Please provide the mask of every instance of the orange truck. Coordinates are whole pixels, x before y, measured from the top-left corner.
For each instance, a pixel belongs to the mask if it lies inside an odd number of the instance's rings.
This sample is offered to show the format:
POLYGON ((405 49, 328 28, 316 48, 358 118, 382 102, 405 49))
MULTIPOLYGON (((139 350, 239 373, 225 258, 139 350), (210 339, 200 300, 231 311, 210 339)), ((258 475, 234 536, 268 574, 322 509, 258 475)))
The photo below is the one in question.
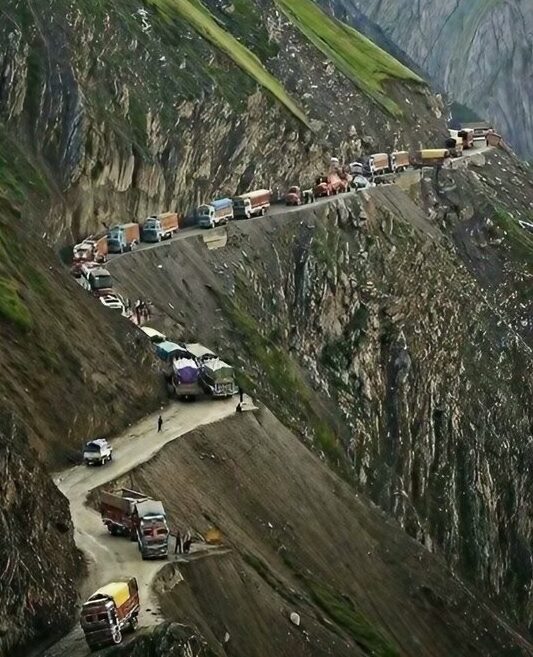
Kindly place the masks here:
POLYGON ((147 218, 143 224, 141 236, 143 241, 148 242, 159 242, 165 239, 170 239, 179 228, 178 214, 174 212, 168 212, 158 215, 154 215, 147 218))
POLYGON ((449 149, 423 149, 415 152, 412 158, 412 164, 415 168, 430 167, 436 167, 441 166, 450 159, 450 153, 449 149))
POLYGON ((348 191, 348 181, 343 179, 336 173, 332 173, 327 176, 318 176, 315 181, 313 192, 315 198, 326 197, 348 191))
POLYGON ((408 151, 394 151, 390 156, 389 168, 391 172, 401 172, 405 170, 410 167, 410 156, 408 151))
POLYGON ((80 617, 80 624, 84 633, 86 641, 91 651, 97 650, 106 646, 120 644, 123 638, 123 634, 126 629, 135 630, 138 624, 138 616, 140 612, 140 604, 137 580, 132 577, 127 579, 110 583, 94 592, 82 606, 80 617))

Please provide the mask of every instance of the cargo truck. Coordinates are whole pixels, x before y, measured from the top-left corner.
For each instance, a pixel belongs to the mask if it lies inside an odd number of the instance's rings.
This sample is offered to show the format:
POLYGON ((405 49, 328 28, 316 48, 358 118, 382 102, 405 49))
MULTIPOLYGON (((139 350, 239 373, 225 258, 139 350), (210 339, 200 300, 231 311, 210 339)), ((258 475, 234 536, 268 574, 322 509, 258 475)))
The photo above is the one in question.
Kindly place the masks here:
POLYGON ((302 193, 300 187, 296 186, 289 187, 289 189, 285 197, 285 201, 287 206, 298 206, 302 204, 302 193))
POLYGON ((189 354, 184 344, 182 345, 168 341, 163 341, 154 345, 156 355, 161 361, 160 366, 166 380, 170 382, 174 372, 173 365, 175 358, 187 358, 189 354))
POLYGON ((410 167, 410 159, 408 151, 394 151, 389 158, 389 170, 392 172, 402 172, 410 167))
POLYGON ((144 500, 136 502, 134 506, 133 517, 133 523, 136 529, 137 543, 143 560, 160 558, 165 559, 168 557, 168 552, 169 530, 166 519, 166 514, 162 502, 148 498, 144 500))
POLYGON ((450 157, 450 151, 447 149, 423 149, 415 152, 412 158, 412 164, 415 168, 443 166, 450 157))
POLYGON ((390 167, 391 164, 387 153, 374 153, 364 160, 364 175, 370 176, 374 176, 393 172, 390 167))
POLYGON ((148 217, 143 224, 141 236, 143 241, 148 242, 160 242, 164 239, 170 239, 179 228, 178 223, 178 214, 169 212, 160 215, 148 217))
POLYGON ((264 216, 268 210, 270 206, 272 194, 271 190, 261 189, 244 194, 233 199, 233 204, 234 216, 236 219, 240 218, 244 218, 248 219, 254 216, 264 216))
POLYGON ((347 191, 348 187, 348 182, 335 173, 333 173, 328 176, 318 176, 315 181, 315 185, 313 189, 313 193, 315 198, 325 197, 341 193, 347 191))
MULTIPOLYGON (((463 154, 463 141, 461 137, 451 135, 445 142, 445 147, 449 150, 451 157, 461 157, 463 154)), ((452 133, 452 131, 449 132, 452 133)))
POLYGON ((129 537, 131 541, 137 541, 143 559, 154 558, 166 558, 168 554, 168 542, 169 532, 164 508, 162 502, 154 500, 140 492, 127 489, 121 489, 116 492, 103 491, 101 495, 100 502, 100 510, 102 521, 113 536, 124 536, 129 537))
POLYGON ((198 221, 198 226, 202 228, 212 228, 226 224, 229 220, 234 218, 233 201, 227 197, 223 199, 215 200, 212 203, 200 206, 197 211, 198 221))
POLYGON ((108 294, 112 292, 113 284, 112 278, 108 270, 102 267, 94 266, 88 266, 92 263, 88 263, 87 265, 83 265, 81 269, 81 275, 80 282, 83 287, 97 297, 108 294))
POLYGON ((107 646, 121 643, 124 631, 128 629, 134 631, 138 624, 138 616, 140 612, 140 603, 136 578, 132 577, 125 580, 110 583, 94 592, 82 606, 80 617, 80 624, 84 633, 86 641, 91 651, 107 646))
POLYGON ((218 398, 230 397, 236 393, 235 374, 233 368, 229 365, 218 358, 205 360, 201 368, 201 383, 208 395, 218 398))
POLYGON ((173 377, 172 384, 175 395, 178 399, 195 400, 197 396, 202 394, 203 390, 200 384, 200 370, 196 361, 191 358, 176 358, 173 363, 173 377))
POLYGON ((123 253, 127 251, 131 251, 140 241, 140 229, 138 223, 131 222, 129 223, 117 225, 111 228, 107 236, 107 241, 108 251, 111 253, 123 253))

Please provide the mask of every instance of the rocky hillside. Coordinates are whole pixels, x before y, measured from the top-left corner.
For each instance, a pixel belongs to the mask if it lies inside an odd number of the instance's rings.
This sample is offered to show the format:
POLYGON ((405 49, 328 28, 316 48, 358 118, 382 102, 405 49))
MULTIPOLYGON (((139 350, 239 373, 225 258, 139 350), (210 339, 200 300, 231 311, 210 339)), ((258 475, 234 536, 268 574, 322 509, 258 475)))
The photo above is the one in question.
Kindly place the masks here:
POLYGON ((4 131, 32 156, 53 192, 53 207, 39 218, 55 243, 72 240, 119 219, 142 219, 150 212, 177 207, 182 212, 217 194, 231 194, 256 186, 276 186, 321 172, 331 153, 353 159, 362 149, 373 150, 396 145, 404 147, 444 133, 440 107, 417 76, 358 35, 321 15, 315 5, 307 0, 296 16, 287 2, 242 0, 234 5, 212 1, 201 4, 168 0, 103 3, 38 0, 30 5, 12 0, 5 8, 0 33, 0 115, 4 131))
POLYGON ((112 434, 155 407, 164 396, 148 345, 135 334, 129 322, 107 311, 78 286, 63 269, 55 255, 32 229, 27 213, 37 216, 48 203, 47 194, 32 166, 12 150, 8 153, 3 142, 1 159, 9 159, 10 168, 1 165, 0 202, 0 382, 0 464, 2 475, 0 486, 0 520, 2 528, 0 543, 0 570, 2 577, 0 600, 0 655, 14 655, 26 643, 45 638, 49 640, 65 630, 71 620, 77 596, 77 582, 83 571, 81 559, 75 548, 68 504, 53 484, 43 464, 54 469, 80 459, 80 448, 87 439, 112 434))
POLYGON ((455 2, 443 2, 433 0, 417 3, 407 0, 324 0, 322 4, 331 6, 344 17, 358 21, 360 11, 378 24, 399 48, 403 50, 440 86, 446 89, 452 97, 475 110, 477 114, 493 121, 519 154, 529 160, 533 155, 533 86, 531 82, 531 33, 533 29, 533 5, 519 0, 459 0, 455 2))
POLYGON ((352 199, 262 221, 231 227, 226 248, 207 252, 200 238, 117 261, 111 269, 130 296, 143 287, 159 307, 161 328, 179 338, 199 337, 242 367, 245 387, 258 393, 299 434, 429 549, 444 553, 451 565, 496 599, 501 598, 515 618, 530 621, 528 555, 532 537, 526 496, 531 485, 529 463, 532 389, 528 374, 531 365, 530 280, 531 248, 523 230, 516 231, 512 219, 532 201, 533 189, 527 174, 501 154, 480 157, 480 167, 451 171, 439 179, 412 180, 408 194, 395 187, 385 187, 352 199), (505 187, 497 174, 503 170, 511 182, 505 187), (205 315, 218 319, 206 324, 205 315), (174 298, 174 310, 165 301, 174 298))
MULTIPOLYGON (((203 534, 214 525, 223 535, 223 544, 209 553, 198 551, 188 563, 179 563, 180 577, 172 563, 162 571, 158 584, 162 609, 169 620, 194 626, 216 657, 263 657, 273 655, 356 657, 405 657, 415 654, 422 657, 527 655, 533 648, 510 625, 453 577, 440 561, 402 533, 397 525, 358 497, 349 485, 333 473, 266 410, 256 416, 249 414, 198 431, 168 446, 154 460, 130 473, 127 482, 165 501, 172 527, 192 527, 203 534), (296 613, 301 624, 291 624, 290 615, 296 613)), ((157 632, 157 642, 142 639, 140 645, 157 657, 182 654, 179 647, 187 637, 163 628, 157 632)), ((137 647, 124 649, 118 654, 141 655, 137 647)))

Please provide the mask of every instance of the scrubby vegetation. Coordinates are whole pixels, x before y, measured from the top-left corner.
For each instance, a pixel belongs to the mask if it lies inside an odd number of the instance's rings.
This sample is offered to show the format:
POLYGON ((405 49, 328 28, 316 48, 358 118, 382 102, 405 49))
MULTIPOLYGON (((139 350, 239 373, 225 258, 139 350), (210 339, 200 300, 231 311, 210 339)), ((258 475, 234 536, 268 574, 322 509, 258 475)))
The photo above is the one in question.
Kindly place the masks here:
POLYGON ((379 103, 382 107, 395 116, 399 116, 403 113, 399 107, 387 94, 384 84, 387 80, 395 79, 408 80, 415 82, 423 82, 418 76, 354 29, 328 16, 311 0, 300 0, 296 2, 289 0, 276 0, 277 4, 311 42, 320 50, 349 78, 364 92, 379 103))
POLYGON ((280 102, 300 121, 310 128, 307 118, 279 81, 268 72, 258 57, 218 24, 210 13, 201 3, 190 0, 149 0, 170 22, 177 15, 186 20, 201 36, 205 38, 231 58, 237 65, 273 95, 280 102))

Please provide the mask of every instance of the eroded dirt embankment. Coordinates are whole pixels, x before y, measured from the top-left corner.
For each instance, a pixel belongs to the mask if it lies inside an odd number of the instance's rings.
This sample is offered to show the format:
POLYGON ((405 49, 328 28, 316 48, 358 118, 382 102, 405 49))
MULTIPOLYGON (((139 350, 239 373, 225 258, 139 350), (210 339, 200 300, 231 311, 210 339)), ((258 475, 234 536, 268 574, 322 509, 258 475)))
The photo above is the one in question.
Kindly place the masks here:
MULTIPOLYGON (((244 414, 197 430, 166 446, 154 459, 130 473, 127 480, 136 488, 146 490, 165 502, 172 527, 192 527, 202 532, 215 525, 220 530, 229 553, 191 559, 188 564, 178 563, 184 582, 172 577, 170 564, 159 583, 161 608, 168 619, 198 627, 216 656, 263 657, 267 654, 304 656, 377 654, 394 656, 449 657, 500 657, 504 654, 528 655, 531 649, 503 620, 454 577, 445 566, 376 509, 364 502, 337 476, 269 413, 264 409, 257 414, 244 414), (288 619, 291 612, 299 613, 302 624, 297 628, 288 619)), ((171 645, 153 645, 154 655, 171 655, 171 645)))

